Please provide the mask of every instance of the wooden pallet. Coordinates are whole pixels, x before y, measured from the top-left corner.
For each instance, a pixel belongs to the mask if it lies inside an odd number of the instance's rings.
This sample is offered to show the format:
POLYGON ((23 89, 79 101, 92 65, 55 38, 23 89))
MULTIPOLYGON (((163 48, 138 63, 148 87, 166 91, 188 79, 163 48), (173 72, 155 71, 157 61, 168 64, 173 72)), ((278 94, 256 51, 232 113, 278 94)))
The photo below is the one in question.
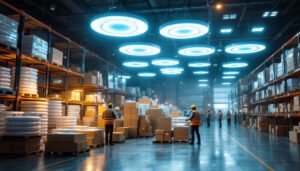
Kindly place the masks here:
POLYGON ((188 140, 178 141, 173 140, 173 143, 188 143, 188 140))
POLYGON ((172 141, 153 141, 153 144, 168 144, 172 143, 172 141))
POLYGON ((85 149, 80 151, 70 152, 57 152, 49 151, 45 151, 45 155, 49 155, 60 156, 65 156, 69 155, 74 156, 80 156, 78 155, 83 154, 89 152, 90 152, 90 148, 88 147, 85 149))
POLYGON ((17 48, 9 46, 10 45, 7 45, 0 43, 0 47, 3 47, 9 50, 13 50, 16 51, 17 49, 17 48))
POLYGON ((104 146, 104 144, 97 144, 99 145, 94 145, 88 146, 91 148, 98 148, 102 146, 104 146))
POLYGON ((4 89, 0 89, 0 94, 14 95, 15 95, 15 91, 14 90, 4 89))
POLYGON ((50 63, 52 64, 59 67, 64 67, 62 65, 52 62, 50 63))
POLYGON ((32 58, 39 61, 46 63, 47 61, 48 60, 40 57, 34 56, 29 56, 32 58))
POLYGON ((22 97, 27 98, 39 98, 39 95, 38 94, 24 93, 23 93, 18 94, 22 97))

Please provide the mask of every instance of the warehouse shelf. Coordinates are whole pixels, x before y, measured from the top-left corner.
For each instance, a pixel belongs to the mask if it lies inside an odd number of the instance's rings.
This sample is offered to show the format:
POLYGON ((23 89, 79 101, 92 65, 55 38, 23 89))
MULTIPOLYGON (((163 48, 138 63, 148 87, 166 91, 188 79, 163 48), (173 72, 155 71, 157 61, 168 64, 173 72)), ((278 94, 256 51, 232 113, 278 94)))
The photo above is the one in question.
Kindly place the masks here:
POLYGON ((7 100, 11 101, 16 99, 16 96, 14 95, 4 94, 0 94, 0 99, 7 100))

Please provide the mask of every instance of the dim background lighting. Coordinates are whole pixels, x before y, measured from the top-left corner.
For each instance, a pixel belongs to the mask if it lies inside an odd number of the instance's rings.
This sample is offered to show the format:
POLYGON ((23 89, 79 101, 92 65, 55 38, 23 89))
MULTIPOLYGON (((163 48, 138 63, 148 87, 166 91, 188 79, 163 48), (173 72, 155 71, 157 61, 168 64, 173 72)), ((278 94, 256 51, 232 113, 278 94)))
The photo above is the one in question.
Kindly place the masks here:
POLYGON ((231 33, 232 31, 232 29, 230 28, 223 28, 225 29, 221 29, 220 32, 225 34, 226 33, 231 33))
POLYGON ((123 65, 127 67, 139 67, 137 68, 141 67, 145 67, 149 66, 149 63, 148 62, 140 61, 127 61, 129 62, 124 62, 123 65))
POLYGON ((221 78, 226 79, 235 79, 235 76, 224 76, 221 78))
POLYGON ((204 87, 208 86, 208 84, 199 84, 199 87, 204 87))
POLYGON ((208 80, 206 79, 201 79, 197 81, 201 82, 208 82, 208 80))
POLYGON ((189 56, 203 56, 213 54, 215 52, 215 48, 213 46, 201 45, 194 45, 190 46, 187 46, 180 48, 178 52, 180 55, 189 56))
POLYGON ((223 8, 223 5, 219 3, 217 4, 216 5, 216 9, 220 10, 221 9, 223 8))
POLYGON ((262 32, 264 29, 264 27, 253 27, 251 31, 254 32, 262 32))
POLYGON ((160 34, 163 36, 170 38, 179 39, 183 39, 194 38, 199 37, 204 35, 209 32, 207 31, 209 30, 208 25, 198 21, 194 20, 179 20, 181 21, 176 21, 167 23, 161 26, 160 29, 160 34))
POLYGON ((235 54, 246 54, 259 52, 265 49, 265 45, 260 43, 234 43, 236 44, 232 44, 225 47, 225 51, 228 53, 235 54))
POLYGON ((225 75, 236 75, 240 73, 237 71, 226 71, 222 73, 225 75))
POLYGON ((248 66, 249 65, 245 62, 226 62, 228 63, 224 63, 223 66, 225 68, 239 68, 248 66))
POLYGON ((211 63, 207 62, 192 62, 188 63, 188 66, 191 67, 207 67, 211 66, 211 63))
POLYGON ((152 64, 154 65, 161 66, 173 66, 179 64, 179 60, 173 59, 163 58, 165 59, 158 59, 152 60, 152 64))
POLYGON ((231 85, 231 83, 229 82, 224 82, 221 84, 226 85, 231 85))
POLYGON ((156 73, 150 72, 141 72, 143 73, 138 73, 138 76, 143 77, 152 77, 156 76, 156 73))
POLYGON ((182 68, 163 68, 159 70, 163 73, 162 74, 174 75, 177 74, 181 74, 182 73, 184 69, 182 68))
POLYGON ((108 13, 106 14, 100 15, 94 18, 91 23, 90 25, 93 30, 97 32, 108 36, 123 37, 127 37, 136 36, 145 33, 148 29, 148 24, 146 20, 142 18, 135 15, 124 13, 108 13))
POLYGON ((206 71, 194 71, 193 74, 198 75, 208 74, 210 72, 206 71))
POLYGON ((130 76, 125 76, 125 75, 121 77, 124 79, 130 79, 132 77, 130 76))
POLYGON ((160 53, 160 47, 154 44, 148 43, 129 43, 131 44, 127 44, 121 45, 121 47, 119 49, 120 52, 128 55, 137 56, 148 56, 155 55, 159 53, 160 53))

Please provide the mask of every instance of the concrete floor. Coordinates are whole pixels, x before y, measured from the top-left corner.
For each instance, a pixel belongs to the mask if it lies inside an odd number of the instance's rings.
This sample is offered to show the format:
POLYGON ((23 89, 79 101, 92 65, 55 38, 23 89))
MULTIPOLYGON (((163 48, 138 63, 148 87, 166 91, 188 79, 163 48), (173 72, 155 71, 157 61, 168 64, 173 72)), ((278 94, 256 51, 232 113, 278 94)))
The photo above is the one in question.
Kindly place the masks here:
POLYGON ((111 147, 102 147, 91 151, 78 157, 48 157, 41 155, 17 158, 10 158, 0 157, 0 170, 72 170, 86 170, 90 171, 105 170, 118 170, 131 171, 140 170, 144 171, 153 170, 173 170, 231 170, 256 170, 300 170, 300 145, 290 143, 288 139, 284 137, 278 137, 268 133, 262 133, 255 130, 233 125, 229 129, 224 121, 222 130, 213 123, 211 128, 201 127, 200 130, 202 146, 183 144, 152 144, 153 138, 131 139, 122 144, 118 144, 111 147))

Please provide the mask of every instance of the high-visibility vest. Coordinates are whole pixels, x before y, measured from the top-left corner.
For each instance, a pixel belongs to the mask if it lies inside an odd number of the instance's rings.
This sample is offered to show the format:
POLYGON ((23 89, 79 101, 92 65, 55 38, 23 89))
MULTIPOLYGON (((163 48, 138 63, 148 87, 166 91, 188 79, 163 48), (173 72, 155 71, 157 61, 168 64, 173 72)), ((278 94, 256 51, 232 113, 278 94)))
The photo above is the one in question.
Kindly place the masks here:
POLYGON ((190 125, 193 126, 200 126, 201 118, 201 116, 199 112, 195 111, 193 111, 193 117, 191 119, 190 125))
POLYGON ((229 114, 231 113, 227 114, 227 119, 231 119, 231 114, 229 114))
POLYGON ((104 125, 113 125, 114 124, 113 111, 111 110, 105 110, 103 114, 104 125))
POLYGON ((222 112, 220 112, 219 115, 219 119, 222 119, 222 112))

